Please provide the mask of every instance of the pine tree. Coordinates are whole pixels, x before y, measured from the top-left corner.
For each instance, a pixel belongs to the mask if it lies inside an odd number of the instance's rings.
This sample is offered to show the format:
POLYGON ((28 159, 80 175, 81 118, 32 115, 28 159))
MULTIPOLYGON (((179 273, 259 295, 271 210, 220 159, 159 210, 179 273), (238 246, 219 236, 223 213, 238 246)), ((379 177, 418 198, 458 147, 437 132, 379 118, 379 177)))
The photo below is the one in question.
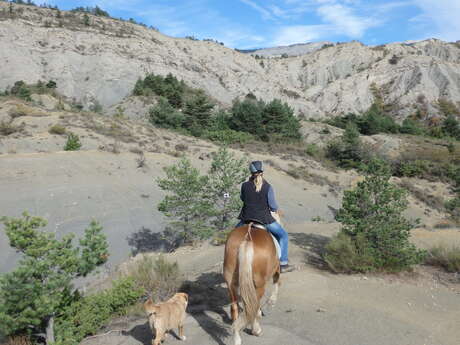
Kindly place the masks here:
POLYGON ((240 211, 242 204, 240 197, 240 184, 244 181, 247 176, 247 162, 243 159, 238 159, 224 147, 222 147, 214 154, 208 174, 209 178, 209 183, 207 186, 207 194, 210 198, 214 209, 213 213, 215 218, 214 223, 219 231, 224 230, 233 225, 234 225, 237 214, 240 211))
POLYGON ((193 167, 188 159, 183 158, 175 165, 164 168, 166 174, 165 178, 157 180, 158 186, 164 191, 168 193, 160 203, 158 209, 171 219, 170 224, 171 230, 175 232, 185 243, 189 243, 210 237, 213 231, 209 223, 210 216, 212 215, 212 204, 205 192, 205 187, 208 183, 208 177, 200 175, 199 171, 193 167))
POLYGON ((364 181, 360 182, 354 190, 345 191, 342 206, 337 215, 336 219, 343 225, 339 236, 333 239, 327 248, 326 261, 334 268, 339 271, 366 271, 379 270, 400 271, 420 262, 424 259, 425 252, 417 249, 414 245, 409 242, 410 231, 413 226, 408 220, 404 218, 403 213, 408 204, 406 191, 390 183, 391 171, 390 167, 383 161, 375 159, 368 164, 367 176, 364 181), (347 257, 347 250, 336 250, 341 247, 337 243, 344 243, 343 248, 351 248, 348 253, 354 257, 347 257), (350 267, 343 267, 347 262, 350 267))
POLYGON ((87 229, 79 247, 75 247, 72 242, 73 234, 66 235, 57 240, 54 234, 38 230, 46 225, 46 221, 38 217, 32 217, 25 213, 18 219, 5 217, 1 218, 5 226, 5 231, 10 241, 10 245, 23 255, 18 268, 9 273, 3 274, 0 278, 0 332, 7 335, 37 333, 42 333, 46 330, 48 344, 54 341, 53 323, 55 317, 61 309, 72 301, 75 295, 72 285, 73 279, 87 275, 108 259, 108 247, 105 236, 102 232, 102 227, 94 220, 87 229))
POLYGON ((183 112, 186 116, 185 124, 187 129, 195 136, 201 136, 205 129, 207 129, 211 121, 212 111, 214 107, 214 104, 210 102, 204 91, 200 90, 196 95, 186 102, 183 112))

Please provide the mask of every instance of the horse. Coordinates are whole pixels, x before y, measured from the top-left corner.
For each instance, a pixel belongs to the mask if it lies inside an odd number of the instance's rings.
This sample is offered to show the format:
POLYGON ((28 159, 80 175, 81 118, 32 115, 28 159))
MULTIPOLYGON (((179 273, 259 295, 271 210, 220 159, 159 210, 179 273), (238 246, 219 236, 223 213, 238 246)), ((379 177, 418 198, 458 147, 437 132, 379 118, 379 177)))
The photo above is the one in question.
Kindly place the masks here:
POLYGON ((252 335, 260 336, 262 332, 258 320, 261 315, 261 300, 265 293, 266 283, 272 278, 274 285, 272 294, 269 300, 270 304, 274 305, 276 301, 280 282, 280 264, 275 245, 269 232, 264 229, 258 228, 258 224, 250 223, 245 225, 235 228, 228 236, 225 246, 225 252, 223 268, 223 273, 225 281, 227 285, 231 302, 231 314, 234 339, 234 345, 241 345, 240 330, 248 324, 252 324, 252 335), (238 306, 238 300, 242 301, 243 318, 239 315, 238 306))

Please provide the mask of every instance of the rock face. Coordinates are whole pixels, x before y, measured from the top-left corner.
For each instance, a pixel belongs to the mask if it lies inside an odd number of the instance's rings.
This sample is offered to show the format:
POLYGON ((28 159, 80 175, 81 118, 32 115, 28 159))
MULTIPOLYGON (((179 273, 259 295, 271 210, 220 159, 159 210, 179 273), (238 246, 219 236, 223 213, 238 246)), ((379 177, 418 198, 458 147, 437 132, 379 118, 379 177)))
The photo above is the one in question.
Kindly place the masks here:
POLYGON ((19 79, 29 83, 52 79, 57 81, 59 92, 88 107, 97 102, 107 107, 118 103, 132 91, 135 81, 149 73, 165 75, 170 72, 191 86, 202 88, 224 105, 229 105, 235 97, 241 97, 250 92, 265 100, 280 98, 308 117, 334 116, 349 112, 362 112, 371 105, 377 92, 385 103, 391 104, 395 116, 402 118, 414 111, 412 106, 422 97, 430 105, 442 97, 455 103, 460 102, 460 44, 431 40, 407 44, 398 43, 375 47, 365 46, 358 42, 339 44, 301 56, 260 60, 215 43, 173 38, 142 26, 107 18, 90 16, 89 25, 85 25, 82 13, 65 12, 29 6, 14 5, 13 14, 9 12, 8 4, 0 2, 0 90, 10 87, 19 79))

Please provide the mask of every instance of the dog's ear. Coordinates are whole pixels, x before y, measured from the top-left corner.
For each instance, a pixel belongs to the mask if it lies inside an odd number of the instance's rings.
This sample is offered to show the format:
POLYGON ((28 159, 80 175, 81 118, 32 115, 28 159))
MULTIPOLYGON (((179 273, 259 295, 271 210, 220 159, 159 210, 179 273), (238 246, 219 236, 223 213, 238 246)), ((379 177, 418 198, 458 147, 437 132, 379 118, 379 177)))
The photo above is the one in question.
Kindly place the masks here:
POLYGON ((184 298, 186 301, 187 303, 189 299, 189 297, 187 293, 186 293, 182 293, 184 297, 184 298))

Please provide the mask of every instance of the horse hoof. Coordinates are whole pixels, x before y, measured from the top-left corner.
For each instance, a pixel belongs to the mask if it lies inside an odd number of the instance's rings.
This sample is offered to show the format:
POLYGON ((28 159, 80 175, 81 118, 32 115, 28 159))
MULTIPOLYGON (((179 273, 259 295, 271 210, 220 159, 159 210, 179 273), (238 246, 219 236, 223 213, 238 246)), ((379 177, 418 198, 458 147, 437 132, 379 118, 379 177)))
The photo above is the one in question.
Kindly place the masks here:
POLYGON ((180 337, 181 340, 184 341, 186 340, 186 336, 184 336, 180 337))
POLYGON ((257 331, 254 331, 253 329, 252 333, 253 335, 258 337, 262 334, 262 330, 261 329, 257 331))

